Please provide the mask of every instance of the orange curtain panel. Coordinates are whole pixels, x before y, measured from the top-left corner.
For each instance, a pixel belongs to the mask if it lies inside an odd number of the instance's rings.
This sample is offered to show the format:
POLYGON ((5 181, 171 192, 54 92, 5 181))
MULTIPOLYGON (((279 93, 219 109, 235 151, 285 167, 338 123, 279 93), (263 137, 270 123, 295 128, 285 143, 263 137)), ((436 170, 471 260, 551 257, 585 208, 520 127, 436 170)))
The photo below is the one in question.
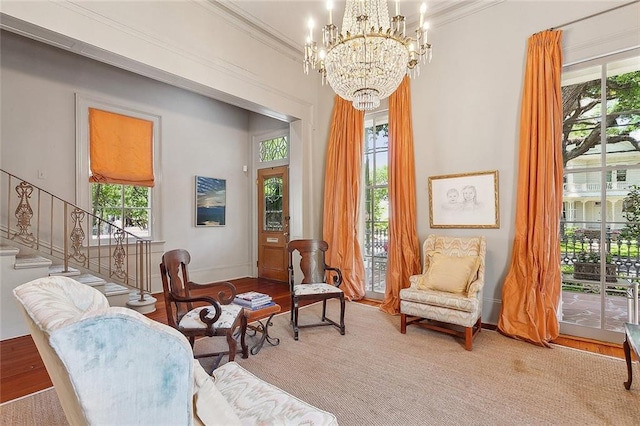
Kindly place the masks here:
POLYGON ((154 186, 153 159, 153 122, 97 109, 89 108, 89 125, 91 182, 124 184, 150 187, 154 186))
POLYGON ((500 331, 509 336, 545 346, 559 334, 559 323, 556 315, 561 291, 559 224, 562 207, 563 185, 563 167, 561 145, 562 122, 561 73, 562 64, 561 37, 562 32, 549 30, 529 37, 521 113, 519 167, 515 229, 511 264, 503 286, 501 311, 498 326, 500 331))
POLYGON ((358 300, 365 296, 364 282, 365 278, 363 260, 358 235, 361 176, 363 156, 363 137, 364 115, 362 111, 355 110, 350 102, 336 95, 335 100, 326 161, 323 221, 323 238, 329 245, 326 262, 331 266, 340 268, 343 275, 343 283, 341 287, 347 300, 358 300))
POLYGON ((385 298, 379 309, 391 314, 398 314, 400 306, 399 293, 401 289, 409 286, 409 276, 420 273, 420 252, 416 224, 417 219, 416 204, 415 163, 414 154, 410 90, 409 79, 406 75, 403 81, 395 92, 389 97, 389 160, 388 177, 389 199, 389 242, 387 260, 387 268, 385 298))

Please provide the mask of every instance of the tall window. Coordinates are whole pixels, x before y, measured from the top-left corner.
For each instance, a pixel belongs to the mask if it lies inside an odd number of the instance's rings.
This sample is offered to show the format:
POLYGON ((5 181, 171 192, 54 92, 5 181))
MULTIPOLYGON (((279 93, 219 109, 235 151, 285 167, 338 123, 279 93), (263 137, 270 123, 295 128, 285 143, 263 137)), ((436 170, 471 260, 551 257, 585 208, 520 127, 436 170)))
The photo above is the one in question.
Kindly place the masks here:
POLYGON ((565 178, 563 199, 565 215, 561 224, 561 244, 563 279, 563 323, 580 326, 582 330, 571 329, 570 334, 610 341, 611 332, 620 332, 628 317, 628 291, 640 278, 640 177, 640 58, 637 51, 630 55, 605 58, 566 69, 563 74, 563 155, 565 178))
POLYGON ((158 116, 142 113, 136 109, 123 107, 104 100, 85 95, 77 95, 77 116, 79 132, 77 136, 78 178, 78 187, 77 204, 88 210, 93 214, 91 235, 94 240, 98 238, 110 239, 116 230, 111 224, 124 229, 128 232, 139 237, 153 238, 152 227, 154 220, 153 208, 154 180, 154 164, 157 160, 154 147, 158 142, 160 120, 158 116))
POLYGON ((365 267, 366 279, 365 288, 368 296, 380 298, 384 295, 388 244, 389 209, 388 188, 388 113, 384 112, 365 116, 364 143, 364 221, 364 233, 363 256, 365 267))

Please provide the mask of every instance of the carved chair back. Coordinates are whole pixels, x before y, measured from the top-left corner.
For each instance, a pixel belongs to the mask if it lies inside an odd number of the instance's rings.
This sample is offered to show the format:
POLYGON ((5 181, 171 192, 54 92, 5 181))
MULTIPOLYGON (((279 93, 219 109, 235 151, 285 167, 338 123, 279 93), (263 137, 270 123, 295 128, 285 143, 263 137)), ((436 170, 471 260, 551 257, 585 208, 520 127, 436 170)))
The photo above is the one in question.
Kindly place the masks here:
POLYGON ((294 264, 293 260, 294 252, 297 251, 300 256, 300 269, 303 275, 302 284, 317 283, 329 283, 338 286, 342 283, 342 276, 339 269, 328 266, 325 261, 326 252, 328 249, 328 243, 322 240, 309 239, 305 240, 295 240, 288 243, 289 259, 290 283, 292 291, 294 284, 294 264))
POLYGON ((190 262, 190 254, 185 250, 181 249, 177 249, 166 252, 163 256, 160 266, 165 303, 169 324, 175 328, 185 314, 194 308, 192 302, 179 302, 172 296, 190 297, 189 290, 189 279, 187 266, 190 262))

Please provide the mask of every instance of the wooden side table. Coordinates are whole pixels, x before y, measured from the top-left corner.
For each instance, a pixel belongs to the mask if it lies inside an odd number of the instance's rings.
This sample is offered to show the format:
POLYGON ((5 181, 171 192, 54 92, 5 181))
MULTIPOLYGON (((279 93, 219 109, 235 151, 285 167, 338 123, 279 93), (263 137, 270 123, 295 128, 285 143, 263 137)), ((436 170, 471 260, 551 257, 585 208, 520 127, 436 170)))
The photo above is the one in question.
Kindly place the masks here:
POLYGON ((629 323, 624 323, 625 331, 625 339, 623 346, 628 373, 628 381, 624 382, 624 386, 628 391, 630 389, 632 382, 632 368, 631 351, 632 349, 636 356, 640 360, 640 325, 629 323))
POLYGON ((275 304, 264 308, 256 310, 252 310, 248 308, 244 308, 244 314, 248 323, 247 328, 261 334, 260 338, 250 349, 251 355, 256 355, 261 349, 266 341, 273 346, 277 346, 280 342, 280 338, 274 338, 269 335, 269 326, 272 325, 271 321, 274 315, 281 311, 281 305, 275 304), (250 324, 257 321, 257 325, 250 324), (264 322, 262 320, 266 318, 264 322))

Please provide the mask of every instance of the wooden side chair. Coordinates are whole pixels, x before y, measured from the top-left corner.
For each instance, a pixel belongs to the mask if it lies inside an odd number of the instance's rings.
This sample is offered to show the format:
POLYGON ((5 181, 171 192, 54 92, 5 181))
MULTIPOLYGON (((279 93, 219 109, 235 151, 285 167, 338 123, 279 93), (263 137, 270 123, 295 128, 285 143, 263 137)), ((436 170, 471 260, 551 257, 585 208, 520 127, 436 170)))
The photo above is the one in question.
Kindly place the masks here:
POLYGON ((339 287, 342 283, 342 272, 337 268, 331 267, 325 263, 325 254, 328 248, 328 243, 321 240, 308 239, 310 240, 295 240, 288 243, 291 308, 291 324, 293 325, 294 339, 298 341, 299 328, 332 325, 340 331, 341 335, 345 335, 345 326, 344 322, 345 304, 344 293, 339 287), (299 325, 299 303, 303 300, 322 300, 323 304, 321 322, 318 323, 299 325), (338 298, 340 302, 340 319, 338 323, 326 317, 326 309, 327 299, 338 298), (301 258, 300 267, 303 277, 300 283, 295 283, 294 268, 294 252, 298 252, 301 258))
POLYGON ((202 358, 228 354, 228 360, 233 361, 237 352, 237 342, 234 336, 236 329, 240 329, 242 357, 248 358, 248 347, 245 341, 247 323, 242 306, 231 304, 237 292, 235 287, 232 283, 226 282, 203 284, 194 283, 189 279, 187 266, 190 262, 190 255, 186 250, 178 249, 164 253, 160 267, 164 293, 168 324, 183 333, 189 340, 194 351, 195 358, 202 358), (196 341, 196 337, 204 337, 225 336, 228 344, 228 351, 214 350, 215 345, 205 345, 206 339, 196 341), (217 290, 217 297, 191 295, 191 290, 212 289, 217 290), (202 302, 196 307, 194 302, 202 302))

